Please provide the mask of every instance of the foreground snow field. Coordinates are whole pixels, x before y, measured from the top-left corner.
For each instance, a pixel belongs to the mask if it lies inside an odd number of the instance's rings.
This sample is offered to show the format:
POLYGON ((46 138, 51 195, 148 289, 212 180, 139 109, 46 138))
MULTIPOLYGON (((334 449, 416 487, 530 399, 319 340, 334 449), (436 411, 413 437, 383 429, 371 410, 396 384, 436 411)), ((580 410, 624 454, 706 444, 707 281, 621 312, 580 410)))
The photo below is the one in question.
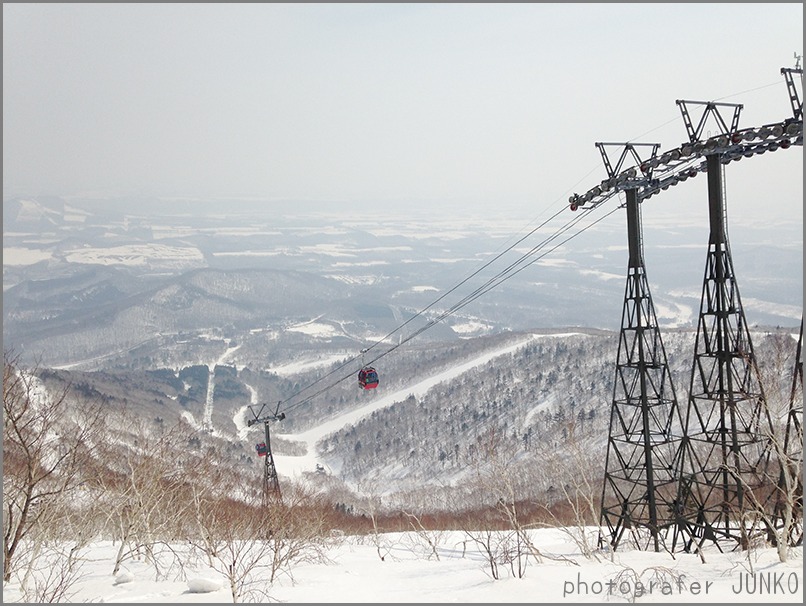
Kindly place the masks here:
MULTIPOLYGON (((535 603, 613 602, 722 603, 730 602, 802 603, 804 593, 802 547, 792 549, 787 563, 780 563, 773 548, 721 553, 712 545, 705 550, 705 564, 697 555, 645 552, 627 549, 584 557, 572 535, 577 529, 541 529, 529 534, 542 560, 522 559, 522 577, 516 565, 498 564, 498 579, 493 578, 491 565, 468 532, 393 533, 364 536, 335 537, 326 554, 327 562, 300 562, 269 584, 268 563, 263 561, 244 571, 244 590, 238 601, 248 602, 329 603, 535 603), (426 538, 438 543, 434 552, 426 538)), ((80 575, 61 601, 121 603, 232 603, 229 583, 220 565, 214 568, 202 563, 198 556, 181 556, 187 546, 176 544, 171 566, 165 557, 160 568, 141 560, 127 560, 118 575, 111 575, 118 546, 105 542, 95 543, 81 553, 80 575)), ((4 586, 3 602, 31 602, 35 596, 21 594, 18 580, 4 586)), ((472 536, 496 543, 504 533, 474 532, 472 536)))

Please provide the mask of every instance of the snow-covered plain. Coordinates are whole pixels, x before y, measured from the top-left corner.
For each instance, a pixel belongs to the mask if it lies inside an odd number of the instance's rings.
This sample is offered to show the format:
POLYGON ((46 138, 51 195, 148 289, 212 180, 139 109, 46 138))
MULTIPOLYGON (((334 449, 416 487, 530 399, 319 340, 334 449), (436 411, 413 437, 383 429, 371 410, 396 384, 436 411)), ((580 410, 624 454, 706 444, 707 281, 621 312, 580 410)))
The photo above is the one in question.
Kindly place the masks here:
POLYGON ((108 265, 147 266, 147 264, 189 266, 200 266, 203 261, 203 255, 196 247, 188 246, 182 247, 165 245, 153 243, 135 244, 125 246, 115 246, 103 248, 93 247, 78 248, 67 252, 65 256, 68 262, 85 264, 108 265))
MULTIPOLYGON (((615 553, 599 552, 587 557, 581 553, 574 535, 582 529, 546 529, 531 530, 531 539, 540 556, 521 560, 525 568, 522 575, 508 565, 499 564, 495 580, 490 564, 467 532, 430 532, 427 537, 414 532, 334 537, 321 562, 295 564, 272 583, 266 581, 268 561, 251 566, 238 601, 302 603, 649 603, 803 603, 802 547, 793 549, 787 562, 781 564, 771 548, 720 552, 712 545, 705 548, 705 564, 694 554, 639 551, 619 548, 615 553), (436 550, 429 548, 426 538, 436 542, 436 550)), ((183 554, 184 545, 171 545, 181 565, 161 569, 162 576, 158 578, 156 568, 142 560, 128 560, 119 574, 112 576, 116 545, 96 542, 80 553, 80 570, 64 601, 118 603, 225 603, 234 601, 221 566, 200 565, 198 555, 183 554)), ((26 602, 15 582, 4 586, 3 602, 26 602)), ((504 532, 492 533, 493 542, 507 538, 504 532)))

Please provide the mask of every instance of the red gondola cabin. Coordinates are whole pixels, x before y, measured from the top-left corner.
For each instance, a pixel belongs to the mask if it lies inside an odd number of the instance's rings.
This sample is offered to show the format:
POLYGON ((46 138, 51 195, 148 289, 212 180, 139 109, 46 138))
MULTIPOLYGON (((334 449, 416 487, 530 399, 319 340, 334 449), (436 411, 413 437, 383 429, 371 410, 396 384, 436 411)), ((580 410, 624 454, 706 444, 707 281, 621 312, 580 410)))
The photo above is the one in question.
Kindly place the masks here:
POLYGON ((379 380, 377 372, 373 367, 363 367, 358 374, 358 382, 361 387, 366 390, 375 388, 378 386, 379 380))

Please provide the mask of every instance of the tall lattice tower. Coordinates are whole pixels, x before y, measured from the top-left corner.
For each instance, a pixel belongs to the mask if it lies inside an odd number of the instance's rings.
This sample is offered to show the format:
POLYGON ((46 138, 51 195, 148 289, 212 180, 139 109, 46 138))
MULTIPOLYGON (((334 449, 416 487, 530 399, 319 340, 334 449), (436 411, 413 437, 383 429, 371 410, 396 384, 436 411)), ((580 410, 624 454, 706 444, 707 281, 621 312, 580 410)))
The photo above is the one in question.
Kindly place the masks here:
MULTIPOLYGON (((682 436, 682 423, 647 278, 643 255, 640 209, 637 187, 625 187, 629 257, 613 395, 601 506, 601 525, 609 530, 609 545, 616 550, 626 532, 638 548, 659 550, 666 547, 666 536, 670 530, 676 531, 675 504, 679 467, 678 455, 682 436)), ((649 166, 639 158, 634 144, 611 144, 597 143, 610 177, 614 177, 628 152, 634 156, 638 165, 649 166), (612 169, 604 145, 624 145, 617 167, 612 169)), ((656 153, 658 144, 652 144, 652 158, 656 153)))
MULTIPOLYGON (((256 448, 259 456, 264 457, 264 470, 262 495, 263 505, 267 506, 282 499, 278 477, 272 453, 269 425, 271 421, 279 421, 285 419, 285 414, 275 411, 275 413, 264 416, 260 416, 265 406, 264 404, 258 413, 253 412, 253 418, 247 421, 247 426, 251 427, 254 424, 262 422, 264 425, 264 442, 257 444, 256 448)), ((252 408, 250 405, 250 412, 252 408)))
MULTIPOLYGON (((738 130, 739 105, 710 102, 696 128, 692 125, 686 104, 699 102, 678 101, 689 135, 689 142, 640 164, 642 178, 631 168, 616 174, 603 151, 609 177, 583 194, 569 196, 570 210, 593 209, 620 192, 627 194, 630 259, 614 391, 601 519, 609 528, 611 545, 616 546, 627 530, 658 546, 662 529, 674 528, 670 550, 699 548, 708 539, 722 549, 720 538, 747 544, 754 533, 769 532, 780 462, 771 458, 777 444, 735 278, 726 229, 723 164, 773 151, 802 145, 802 106, 793 74, 803 74, 799 67, 781 70, 786 78, 794 116, 756 128, 738 130), (708 173, 710 236, 687 404, 683 412, 677 407, 655 319, 642 256, 639 202, 701 173, 708 173), (719 122, 719 134, 700 140, 707 118, 714 116, 719 122), (734 107, 733 119, 729 127, 718 112, 720 106, 734 107), (664 473, 678 474, 676 498, 669 498, 672 483, 664 473)), ((797 436, 803 405, 792 414, 790 436, 797 436)), ((799 439, 793 437, 788 443, 791 450, 799 439)))
MULTIPOLYGON (((683 457, 687 465, 680 482, 682 514, 689 524, 691 539, 687 548, 696 540, 699 545, 708 540, 719 544, 720 539, 731 539, 746 547, 753 535, 764 533, 757 510, 772 514, 770 478, 771 443, 773 427, 763 390, 733 266, 726 227, 727 217, 724 193, 724 177, 721 154, 708 152, 710 142, 717 148, 716 137, 705 144, 705 160, 707 164, 710 233, 685 422, 686 439, 683 457)), ((741 105, 708 102, 697 129, 692 126, 686 105, 698 102, 678 101, 692 143, 701 145, 699 138, 709 114, 717 118, 723 136, 732 136, 737 130, 741 105), (733 107, 733 119, 729 127, 718 112, 720 106, 733 107)))
POLYGON ((264 458, 265 462, 264 467, 263 494, 263 499, 264 505, 268 505, 271 501, 281 499, 281 495, 278 476, 274 462, 270 441, 269 420, 264 422, 266 452, 264 458))

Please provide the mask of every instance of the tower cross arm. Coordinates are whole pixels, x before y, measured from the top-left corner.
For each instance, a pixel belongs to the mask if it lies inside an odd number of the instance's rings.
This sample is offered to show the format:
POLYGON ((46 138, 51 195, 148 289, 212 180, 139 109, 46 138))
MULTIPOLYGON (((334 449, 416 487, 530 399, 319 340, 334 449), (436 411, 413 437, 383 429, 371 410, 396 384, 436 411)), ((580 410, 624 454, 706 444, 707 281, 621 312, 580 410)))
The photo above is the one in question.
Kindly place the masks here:
POLYGON ((280 403, 278 403, 277 408, 274 413, 261 416, 266 406, 265 404, 261 405, 260 410, 256 413, 253 411, 251 405, 249 408, 252 413, 253 418, 247 420, 247 426, 251 427, 256 424, 261 423, 267 423, 270 421, 281 421, 286 418, 285 413, 279 412, 280 403))
POLYGON ((728 134, 736 132, 738 128, 739 117, 744 105, 724 102, 681 100, 679 98, 676 102, 680 109, 689 138, 692 143, 698 141, 701 137, 708 117, 712 114, 717 122, 722 134, 728 134), (691 104, 705 105, 705 109, 703 112, 698 125, 694 128, 687 106, 691 104), (727 125, 719 110, 720 107, 733 108, 733 114, 730 127, 727 125))

